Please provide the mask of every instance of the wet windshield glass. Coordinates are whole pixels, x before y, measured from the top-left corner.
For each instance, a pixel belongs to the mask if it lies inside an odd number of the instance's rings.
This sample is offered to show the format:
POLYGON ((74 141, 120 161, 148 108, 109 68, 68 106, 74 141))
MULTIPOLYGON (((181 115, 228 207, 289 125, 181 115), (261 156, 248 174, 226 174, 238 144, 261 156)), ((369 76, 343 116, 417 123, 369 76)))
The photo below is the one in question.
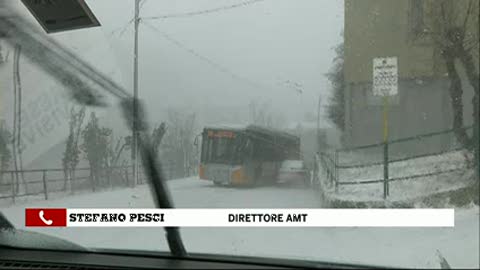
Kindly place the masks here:
POLYGON ((170 251, 163 228, 130 227, 120 228, 46 228, 25 226, 25 208, 156 208, 165 197, 152 195, 160 186, 150 185, 151 165, 142 161, 159 161, 161 174, 175 208, 291 208, 314 209, 346 208, 455 208, 455 227, 294 227, 276 228, 236 227, 228 228, 190 227, 180 228, 185 248, 190 252, 357 263, 403 267, 438 268, 444 258, 452 268, 479 268, 479 131, 479 0, 473 0, 168 0, 99 0, 73 1, 76 9, 87 8, 86 17, 76 17, 68 12, 61 0, 13 1, 8 5, 0 4, 0 210, 16 228, 59 237, 85 247, 99 248, 170 251), (140 121, 131 121, 122 102, 137 95, 140 121), (32 14, 35 9, 64 11, 60 17, 39 22, 39 17, 32 14))

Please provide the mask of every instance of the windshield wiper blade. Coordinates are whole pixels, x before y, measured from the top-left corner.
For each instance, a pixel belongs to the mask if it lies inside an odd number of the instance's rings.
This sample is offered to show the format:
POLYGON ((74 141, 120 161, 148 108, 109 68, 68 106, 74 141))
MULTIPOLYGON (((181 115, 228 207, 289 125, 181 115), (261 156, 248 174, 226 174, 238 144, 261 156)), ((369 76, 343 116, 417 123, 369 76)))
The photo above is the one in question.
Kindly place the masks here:
MULTIPOLYGON (((157 159, 157 154, 153 151, 154 147, 152 146, 151 139, 145 132, 148 131, 148 125, 145 111, 143 110, 144 106, 138 100, 136 101, 132 98, 122 100, 122 106, 124 117, 127 121, 127 125, 133 130, 134 125, 137 127, 137 131, 142 133, 141 135, 137 136, 138 144, 146 175, 150 176, 153 189, 151 189, 154 198, 157 198, 157 206, 164 208, 174 208, 169 191, 164 180, 161 164, 157 159), (137 112, 133 116, 134 104, 136 103, 137 112)), ((177 227, 165 227, 167 241, 173 255, 181 257, 187 255, 185 248, 181 239, 180 233, 177 227)))
MULTIPOLYGON (((44 34, 39 32, 21 17, 16 15, 3 3, 0 7, 0 36, 5 37, 5 40, 13 46, 17 44, 23 46, 23 54, 29 58, 39 67, 61 83, 72 92, 72 98, 79 103, 92 106, 104 105, 102 97, 96 89, 109 92, 121 100, 126 110, 125 116, 128 120, 133 109, 129 105, 132 100, 131 96, 127 91, 61 45, 48 38, 44 34), (90 84, 85 81, 90 79, 90 84), (92 83, 98 87, 92 87, 92 83)), ((152 192, 156 201, 156 206, 160 208, 174 208, 161 171, 161 165, 152 151, 149 140, 139 139, 139 147, 145 171, 153 187, 152 192)), ((165 227, 167 241, 172 255, 179 256, 187 256, 178 227, 165 227)), ((8 227, 10 223, 3 225, 8 227)))

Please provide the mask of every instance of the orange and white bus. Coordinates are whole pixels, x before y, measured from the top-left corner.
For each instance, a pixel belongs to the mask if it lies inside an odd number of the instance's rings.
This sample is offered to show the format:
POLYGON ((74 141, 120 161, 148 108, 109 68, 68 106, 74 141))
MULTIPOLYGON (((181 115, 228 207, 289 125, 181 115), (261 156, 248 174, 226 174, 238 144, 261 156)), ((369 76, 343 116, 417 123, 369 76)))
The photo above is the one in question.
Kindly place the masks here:
POLYGON ((205 127, 202 134, 201 156, 199 170, 200 179, 213 181, 216 185, 251 186, 272 184, 277 181, 278 173, 283 160, 300 159, 300 140, 298 137, 282 131, 253 125, 242 127, 205 127))

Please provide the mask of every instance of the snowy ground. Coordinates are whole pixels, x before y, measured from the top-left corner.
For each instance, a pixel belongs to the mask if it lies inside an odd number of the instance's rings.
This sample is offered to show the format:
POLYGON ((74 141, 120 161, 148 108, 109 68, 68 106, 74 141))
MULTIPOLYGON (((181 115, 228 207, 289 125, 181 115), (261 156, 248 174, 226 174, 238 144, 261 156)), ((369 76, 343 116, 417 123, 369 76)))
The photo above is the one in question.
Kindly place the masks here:
MULTIPOLYGON (((458 189, 470 185, 473 177, 473 169, 465 169, 465 154, 462 150, 438 155, 411 159, 406 161, 394 162, 389 164, 389 178, 394 178, 433 173, 443 171, 458 169, 460 170, 441 174, 389 182, 390 195, 388 199, 393 201, 400 200, 405 200, 440 192, 458 189)), ((383 199, 383 183, 377 183, 346 185, 340 185, 337 193, 334 193, 334 188, 331 183, 325 183, 324 187, 329 189, 329 193, 336 198, 344 200, 359 201, 374 201, 383 199)), ((339 182, 358 182, 383 179, 383 165, 356 168, 343 168, 338 170, 338 176, 339 182)))
MULTIPOLYGON (((440 267, 436 255, 437 248, 446 258, 452 267, 479 268, 479 211, 478 206, 456 210, 455 228, 183 228, 181 232, 188 251, 194 252, 310 259, 317 260, 366 263, 381 265, 412 267, 440 267)), ((312 208, 320 207, 317 196, 313 191, 304 189, 269 187, 254 189, 238 189, 217 187, 209 182, 192 178, 168 182, 176 205, 182 208, 312 208)), ((37 228, 36 231, 62 237, 88 247, 165 250, 167 247, 162 228, 37 228)), ((45 207, 98 208, 109 207, 122 208, 131 207, 146 208, 154 206, 147 186, 139 186, 135 188, 88 194, 83 194, 46 201, 42 200, 10 206, 2 210, 11 221, 19 228, 24 227, 24 207, 45 207)))

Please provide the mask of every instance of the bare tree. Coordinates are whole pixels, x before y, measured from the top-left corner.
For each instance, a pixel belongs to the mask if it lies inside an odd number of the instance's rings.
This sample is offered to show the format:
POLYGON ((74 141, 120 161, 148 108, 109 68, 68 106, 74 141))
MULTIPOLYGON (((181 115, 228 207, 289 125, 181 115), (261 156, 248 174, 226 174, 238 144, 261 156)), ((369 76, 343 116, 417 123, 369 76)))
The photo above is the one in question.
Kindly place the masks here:
POLYGON ((107 150, 107 154, 105 162, 105 168, 107 171, 108 182, 111 188, 113 184, 112 179, 113 173, 121 157, 122 153, 126 150, 130 148, 131 150, 131 136, 120 137, 115 140, 112 132, 109 136, 109 141, 107 150))
POLYGON ((345 94, 346 86, 345 88, 344 69, 344 47, 343 43, 335 48, 336 57, 334 58, 333 65, 329 72, 326 74, 327 78, 330 82, 332 87, 332 91, 327 109, 327 116, 342 132, 345 128, 345 94))
POLYGON ((119 160, 123 151, 131 147, 131 136, 126 136, 122 138, 120 138, 118 139, 114 149, 113 148, 113 153, 112 158, 113 156, 112 162, 112 166, 117 166, 119 160))
POLYGON ((90 175, 92 190, 95 191, 97 186, 102 182, 100 178, 101 171, 104 164, 108 157, 108 140, 112 133, 111 129, 99 126, 99 120, 93 111, 90 116, 90 119, 86 126, 82 131, 83 142, 82 147, 86 158, 89 163, 90 167, 90 175))
MULTIPOLYGON (((151 142, 151 147, 153 148, 153 152, 157 155, 159 154, 159 149, 167 129, 166 124, 167 123, 163 122, 157 126, 152 130, 151 134, 145 131, 140 133, 140 136, 144 139, 142 140, 147 141, 151 142)), ((127 136, 125 140, 131 140, 131 136, 127 136)))
POLYGON ((151 137, 152 137, 152 145, 154 148, 154 152, 158 155, 159 147, 166 132, 166 123, 164 122, 162 122, 159 126, 153 129, 151 137))
POLYGON ((68 189, 67 188, 67 181, 70 182, 71 191, 74 192, 73 183, 75 180, 75 171, 78 164, 80 160, 80 156, 79 141, 83 123, 85 115, 85 107, 80 108, 78 112, 72 107, 70 112, 69 133, 66 143, 66 148, 62 160, 62 165, 64 172, 65 177, 64 182, 64 190, 68 189))
POLYGON ((479 136, 478 132, 479 122, 479 73, 478 66, 475 65, 475 60, 478 64, 479 37, 480 38, 478 17, 479 17, 479 0, 440 0, 432 6, 432 14, 435 19, 430 31, 436 46, 440 51, 447 71, 450 82, 450 87, 449 89, 453 111, 453 126, 457 140, 468 149, 474 152, 476 166, 479 167, 479 136), (464 69, 469 84, 473 87, 474 93, 472 100, 474 129, 472 136, 469 136, 464 126, 464 121, 463 117, 464 109, 463 98, 464 86, 460 74, 460 68, 464 69), (478 57, 473 56, 476 52, 478 57))
MULTIPOLYGON (((160 151, 162 159, 168 168, 166 168, 169 173, 169 177, 185 177, 193 174, 196 166, 194 141, 195 137, 196 119, 196 115, 193 113, 184 113, 179 110, 170 109, 168 113, 168 133, 166 128, 167 124, 164 124, 163 132, 166 136, 163 136, 163 142, 160 146, 160 151)), ((162 131, 162 125, 159 125, 157 133, 160 135, 162 131)))

